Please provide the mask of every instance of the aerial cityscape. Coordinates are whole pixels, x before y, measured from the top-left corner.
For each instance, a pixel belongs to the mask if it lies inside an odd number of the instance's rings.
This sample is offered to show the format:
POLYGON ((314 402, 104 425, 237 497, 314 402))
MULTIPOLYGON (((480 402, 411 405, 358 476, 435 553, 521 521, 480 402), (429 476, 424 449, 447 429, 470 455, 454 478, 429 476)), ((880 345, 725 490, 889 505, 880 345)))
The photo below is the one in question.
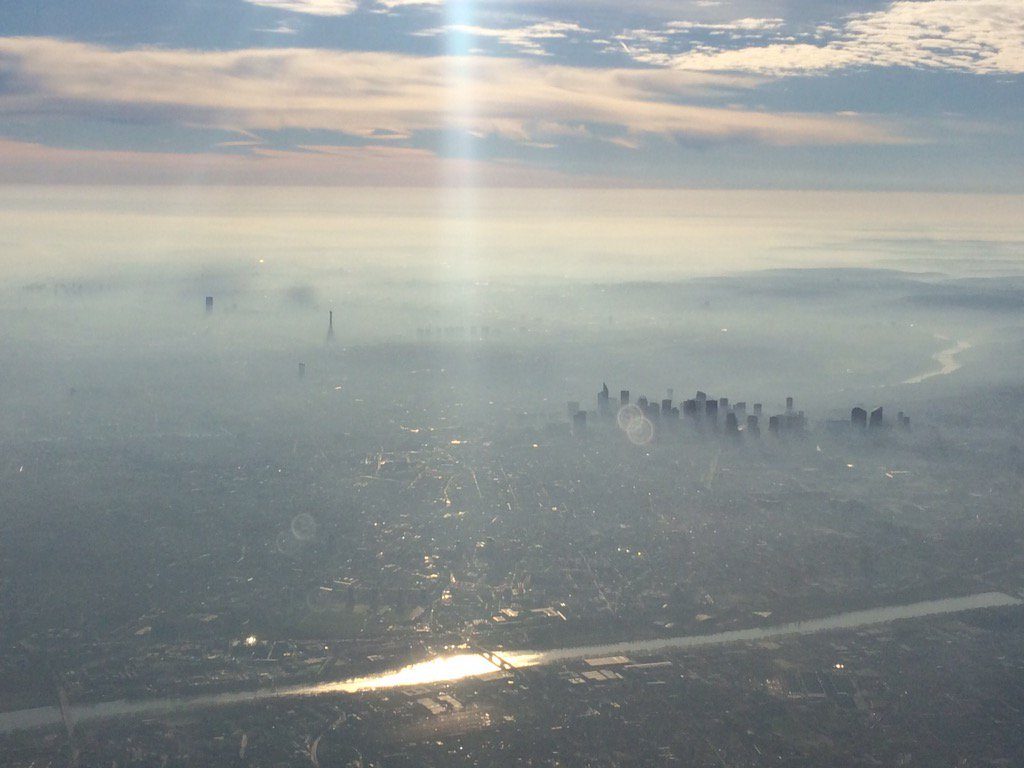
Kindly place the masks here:
POLYGON ((0 768, 1014 768, 1024 765, 1024 5, 1022 0, 331 0, 4 0, 0 5, 0 768))
MULTIPOLYGON (((680 375, 696 358, 667 362, 661 341, 630 357, 633 375, 675 386, 612 391, 598 374, 609 362, 589 336, 615 347, 638 334, 622 301, 613 328, 572 329, 499 318, 439 334, 408 326, 396 341, 354 346, 343 313, 301 306, 311 338, 268 342, 243 309, 225 309, 215 296, 161 342, 132 363, 113 347, 93 366, 72 346, 68 373, 42 391, 27 379, 6 415, 5 499, 20 515, 8 519, 0 747, 6 764, 470 765, 818 763, 841 751, 854 764, 940 761, 953 750, 998 764, 1024 749, 1005 719, 1020 706, 1022 561, 1018 385, 997 386, 968 410, 942 393, 964 371, 942 358, 950 342, 891 377, 897 383, 822 396, 807 387, 805 360, 771 387, 734 385, 711 353, 702 368, 725 398, 698 391, 680 375), (569 386, 532 377, 552 350, 566 357, 569 386), (910 708, 905 700, 951 690, 957 696, 910 708), (45 423, 30 406, 42 397, 61 419, 45 423), (907 385, 915 366, 934 375, 907 385)), ((703 325, 720 325, 719 311, 741 322, 745 297, 708 309, 709 287, 699 282, 671 287, 703 325)), ((93 311, 60 285, 25 285, 13 296, 31 314, 59 305, 93 311)), ((833 281, 833 274, 780 273, 754 282, 833 281)), ((136 327, 148 339, 169 334, 160 319, 136 327)), ((861 301, 860 277, 850 274, 849 301, 861 301)), ((832 345, 808 359, 831 360, 832 345)))

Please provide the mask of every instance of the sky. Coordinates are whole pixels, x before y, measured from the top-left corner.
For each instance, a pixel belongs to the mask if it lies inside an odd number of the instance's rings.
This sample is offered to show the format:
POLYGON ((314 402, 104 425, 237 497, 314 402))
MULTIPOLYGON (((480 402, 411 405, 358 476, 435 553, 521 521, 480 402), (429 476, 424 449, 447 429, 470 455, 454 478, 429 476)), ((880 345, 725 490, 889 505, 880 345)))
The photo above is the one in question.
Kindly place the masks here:
POLYGON ((664 187, 1010 193, 1024 192, 1024 2, 1016 0, 635 0, 133 0, 1 0, 0 10, 0 183, 440 187, 664 187))

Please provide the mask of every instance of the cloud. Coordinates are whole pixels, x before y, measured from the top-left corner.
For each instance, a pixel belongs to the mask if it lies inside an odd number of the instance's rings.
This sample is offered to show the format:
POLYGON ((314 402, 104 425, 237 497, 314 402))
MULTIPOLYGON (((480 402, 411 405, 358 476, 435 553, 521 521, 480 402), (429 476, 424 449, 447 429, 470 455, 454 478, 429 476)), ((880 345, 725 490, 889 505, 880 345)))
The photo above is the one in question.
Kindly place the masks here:
POLYGON ((276 27, 254 29, 255 32, 267 34, 272 34, 293 35, 297 34, 297 30, 284 22, 280 22, 276 27))
POLYGON ((594 32, 573 22, 551 21, 542 21, 528 25, 512 28, 499 28, 454 24, 442 27, 424 30, 414 33, 418 36, 434 36, 448 34, 464 35, 478 37, 492 38, 522 53, 533 55, 549 55, 541 43, 545 41, 564 39, 594 32))
POLYGON ((0 38, 0 64, 7 93, 0 96, 0 115, 39 119, 49 115, 196 125, 252 131, 291 128, 323 129, 371 139, 381 135, 411 136, 419 132, 460 131, 528 144, 548 142, 553 135, 600 128, 599 135, 636 140, 651 136, 723 140, 738 139, 779 145, 893 143, 901 139, 883 124, 863 115, 778 113, 693 103, 732 97, 760 82, 751 76, 644 69, 598 69, 551 64, 543 60, 488 57, 420 57, 390 53, 287 49, 212 51, 136 49, 121 50, 48 38, 0 38))
POLYGON ((559 172, 506 161, 489 161, 443 158, 423 149, 371 145, 362 147, 305 146, 289 152, 256 148, 252 155, 205 152, 188 154, 107 150, 87 150, 50 147, 35 143, 10 141, 0 138, 0 183, 63 184, 174 184, 348 186, 383 186, 434 187, 468 179, 481 186, 511 187, 616 186, 616 180, 597 176, 570 177, 559 172))
POLYGON ((957 71, 978 74, 1024 74, 1024 4, 1019 0, 898 0, 883 10, 849 15, 837 26, 822 27, 816 32, 826 38, 821 42, 794 42, 792 38, 771 40, 767 43, 737 47, 703 44, 681 53, 669 53, 653 45, 631 51, 639 62, 696 71, 727 71, 779 75, 814 73, 848 68, 897 67, 957 71))
POLYGON ((446 0, 376 0, 376 5, 388 9, 392 9, 411 6, 436 6, 443 5, 446 0))
POLYGON ((253 5, 273 8, 279 10, 318 16, 338 16, 347 15, 355 11, 358 7, 358 0, 244 0, 253 5))
MULTIPOLYGON (((360 6, 359 0, 243 0, 249 4, 295 13, 325 17, 333 17, 349 15, 358 10, 360 6)), ((443 5, 447 0, 366 0, 364 5, 367 10, 378 13, 385 13, 408 7, 426 7, 443 5)))
POLYGON ((695 30, 736 31, 748 32, 753 31, 775 30, 781 28, 784 24, 784 20, 780 18, 756 18, 748 17, 726 22, 711 22, 671 21, 665 25, 668 29, 684 31, 695 30))

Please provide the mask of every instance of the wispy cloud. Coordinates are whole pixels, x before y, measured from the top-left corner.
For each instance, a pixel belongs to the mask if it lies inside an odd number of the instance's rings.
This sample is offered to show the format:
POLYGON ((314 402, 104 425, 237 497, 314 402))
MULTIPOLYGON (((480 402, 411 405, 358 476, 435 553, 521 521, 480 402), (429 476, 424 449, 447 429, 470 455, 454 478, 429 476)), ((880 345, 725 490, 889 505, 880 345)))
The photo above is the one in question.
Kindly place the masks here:
POLYGON ((775 17, 767 18, 746 17, 739 19, 722 22, 672 21, 665 25, 668 29, 677 30, 705 30, 739 32, 774 30, 781 28, 785 23, 783 19, 775 17))
POLYGON ((386 9, 393 9, 412 6, 439 6, 444 4, 445 0, 375 0, 376 5, 386 9))
POLYGON ((0 99, 0 114, 82 116, 202 125, 247 130, 294 128, 324 129, 372 139, 385 133, 405 136, 442 130, 462 131, 524 143, 544 143, 600 128, 599 135, 639 142, 650 136, 754 141, 778 145, 888 143, 901 141, 887 126, 862 115, 770 112, 706 104, 752 89, 759 80, 749 76, 647 69, 599 69, 551 64, 544 60, 490 57, 420 57, 395 54, 294 49, 254 49, 209 52, 143 49, 120 50, 47 38, 0 38, 0 64, 9 90, 0 99), (460 109, 459 99, 472 103, 472 110, 460 109))
POLYGON ((276 27, 264 28, 260 28, 253 31, 266 34, 293 35, 297 35, 297 30, 285 22, 280 22, 276 27))
POLYGON ((188 184, 263 185, 362 186, 436 186, 461 178, 471 178, 481 185, 511 187, 564 186, 614 186, 618 181, 607 177, 570 177, 556 171, 505 161, 490 161, 443 158, 422 149, 370 145, 364 147, 304 146, 288 152, 255 147, 250 155, 208 152, 190 154, 112 150, 87 150, 52 147, 36 143, 11 141, 0 138, 0 183, 81 184, 111 183, 128 184, 188 184))
POLYGON ((284 11, 319 16, 342 16, 354 12, 358 7, 358 0, 244 0, 253 5, 268 7, 284 11))
POLYGON ((700 25, 687 22, 670 23, 661 31, 640 30, 630 50, 636 60, 649 64, 690 70, 746 72, 775 75, 808 74, 848 68, 897 67, 958 71, 977 74, 1024 74, 1024 4, 1019 0, 898 0, 883 10, 849 15, 838 24, 823 26, 799 39, 783 32, 779 20, 744 19, 725 25, 700 25), (669 33, 699 29, 779 32, 766 40, 738 45, 718 42, 700 42, 679 53, 669 50, 669 33))
POLYGON ((416 36, 435 36, 447 34, 453 34, 495 39, 501 43, 519 52, 534 55, 549 55, 542 43, 547 41, 567 39, 571 36, 577 37, 594 32, 573 22, 551 21, 542 21, 518 27, 500 28, 454 24, 415 32, 416 36))

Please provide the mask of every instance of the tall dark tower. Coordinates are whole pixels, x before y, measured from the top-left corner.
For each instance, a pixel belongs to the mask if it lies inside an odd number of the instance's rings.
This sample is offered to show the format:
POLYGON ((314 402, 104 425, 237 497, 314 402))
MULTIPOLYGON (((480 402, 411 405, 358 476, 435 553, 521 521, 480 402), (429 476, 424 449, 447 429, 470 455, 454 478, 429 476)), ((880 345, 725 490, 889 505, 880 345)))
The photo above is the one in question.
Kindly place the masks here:
POLYGON ((213 309, 214 296, 206 296, 205 301, 205 308, 207 314, 212 313, 213 309))
POLYGON ((329 325, 326 339, 329 343, 334 340, 333 315, 333 309, 329 313, 329 325))
POLYGON ((883 426, 883 407, 878 407, 871 411, 868 424, 869 428, 878 428, 883 426))
POLYGON ((854 407, 851 411, 851 423, 854 428, 866 428, 868 415, 866 409, 859 407, 854 407))
POLYGON ((611 411, 610 407, 609 390, 606 383, 604 383, 601 390, 598 394, 598 410, 601 416, 605 416, 610 415, 611 411))
POLYGON ((726 433, 731 435, 738 436, 739 434, 739 428, 737 416, 735 412, 728 412, 726 416, 726 433))

